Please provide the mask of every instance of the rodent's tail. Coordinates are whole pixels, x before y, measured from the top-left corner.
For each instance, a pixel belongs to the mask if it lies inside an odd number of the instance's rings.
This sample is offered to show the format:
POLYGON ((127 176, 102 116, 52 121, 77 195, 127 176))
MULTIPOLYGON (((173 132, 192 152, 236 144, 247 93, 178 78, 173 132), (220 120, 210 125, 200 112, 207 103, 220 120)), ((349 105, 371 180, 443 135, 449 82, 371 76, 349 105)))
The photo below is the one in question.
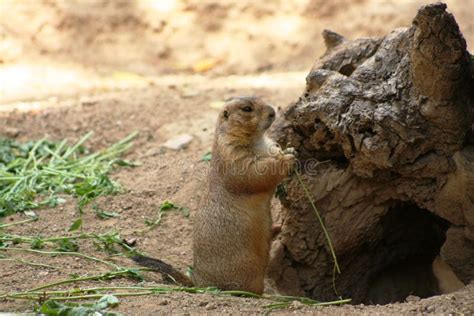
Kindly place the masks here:
POLYGON ((140 255, 138 255, 131 258, 140 265, 141 265, 149 268, 160 273, 165 280, 184 286, 192 288, 193 284, 190 278, 170 265, 160 260, 140 255))

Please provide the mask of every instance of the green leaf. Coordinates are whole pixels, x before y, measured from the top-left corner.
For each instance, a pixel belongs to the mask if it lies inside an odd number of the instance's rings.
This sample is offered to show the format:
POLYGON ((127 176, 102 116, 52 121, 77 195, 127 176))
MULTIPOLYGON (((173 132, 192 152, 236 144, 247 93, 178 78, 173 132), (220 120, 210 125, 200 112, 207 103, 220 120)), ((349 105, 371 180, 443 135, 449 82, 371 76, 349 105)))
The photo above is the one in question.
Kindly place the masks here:
POLYGON ((44 241, 40 238, 34 238, 30 243, 30 247, 33 249, 40 249, 44 248, 44 241))
POLYGON ((171 210, 178 210, 182 212, 185 217, 189 217, 189 209, 185 207, 179 207, 173 203, 167 200, 165 200, 160 206, 159 210, 158 211, 158 216, 154 219, 145 219, 145 223, 149 228, 150 229, 155 227, 159 225, 160 224, 163 217, 165 215, 171 210))
POLYGON ((78 244, 73 241, 69 239, 62 239, 57 242, 59 247, 58 248, 57 250, 63 252, 76 252, 80 249, 79 248, 78 244))
POLYGON ((139 281, 142 281, 144 279, 139 269, 131 268, 127 270, 127 272, 128 276, 139 281))
POLYGON ((101 219, 107 219, 117 217, 121 216, 116 212, 108 212, 103 210, 96 205, 92 205, 94 206, 92 207, 94 210, 96 215, 101 219))
POLYGON ((75 221, 73 223, 68 230, 69 232, 78 230, 79 229, 82 227, 82 217, 79 218, 75 221))
POLYGON ((61 198, 54 196, 52 196, 52 197, 46 200, 45 203, 47 205, 50 207, 54 207, 65 203, 67 201, 63 198, 61 198))
POLYGON ((212 158, 212 154, 210 150, 209 152, 205 153, 202 157, 200 161, 209 162, 212 158))
POLYGON ((46 301, 40 308, 39 310, 42 314, 47 315, 59 315, 60 312, 63 306, 63 305, 55 301, 46 301))
POLYGON ((110 307, 114 307, 118 305, 119 301, 115 296, 107 294, 102 297, 96 302, 94 304, 86 303, 81 304, 77 303, 62 303, 54 301, 49 300, 45 302, 40 306, 39 311, 42 314, 49 316, 88 316, 92 315, 97 316, 114 316, 119 314, 106 311, 110 307))
POLYGON ((113 295, 109 294, 106 294, 97 301, 94 305, 95 308, 100 310, 104 309, 108 307, 113 307, 118 305, 119 301, 119 299, 113 295))
POLYGON ((165 200, 160 206, 160 211, 163 211, 171 209, 177 208, 173 203, 167 200, 165 200))
POLYGON ((64 140, 60 142, 52 142, 44 139, 22 143, 10 139, 0 138, 0 216, 6 216, 18 212, 44 207, 54 207, 65 202, 64 198, 59 198, 58 194, 62 193, 73 194, 78 198, 78 204, 80 211, 86 205, 99 196, 121 192, 121 186, 109 178, 109 173, 116 167, 134 166, 134 163, 119 158, 123 153, 131 148, 133 140, 137 134, 133 133, 116 143, 98 152, 90 153, 82 144, 92 136, 91 132, 85 135, 76 143, 71 146, 64 140))

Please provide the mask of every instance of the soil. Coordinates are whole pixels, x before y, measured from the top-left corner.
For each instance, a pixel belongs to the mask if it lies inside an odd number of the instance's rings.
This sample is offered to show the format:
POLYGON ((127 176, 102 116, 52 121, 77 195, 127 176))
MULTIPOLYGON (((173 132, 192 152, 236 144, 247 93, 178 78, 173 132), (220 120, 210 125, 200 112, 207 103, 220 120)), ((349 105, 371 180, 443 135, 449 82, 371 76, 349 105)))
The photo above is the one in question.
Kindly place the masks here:
MULTIPOLYGON (((321 32, 323 28, 331 28, 350 38, 384 34, 395 27, 407 25, 422 2, 370 1, 358 0, 350 5, 345 1, 300 1, 267 3, 202 1, 162 1, 169 6, 155 8, 148 1, 128 2, 81 2, 0 1, 0 135, 25 140, 42 138, 77 140, 91 129, 95 133, 87 146, 98 150, 137 130, 140 134, 127 158, 141 163, 138 167, 120 169, 112 176, 128 190, 122 194, 98 198, 97 204, 105 210, 120 213, 118 218, 99 220, 89 206, 85 211, 84 231, 103 233, 114 229, 125 239, 137 238, 137 247, 148 254, 166 261, 184 271, 192 262, 191 245, 192 224, 208 165, 200 159, 210 148, 219 102, 235 95, 258 95, 278 107, 284 107, 296 100, 304 89, 306 73, 323 50, 321 32), (145 219, 156 217, 159 206, 165 199, 190 210, 189 218, 178 212, 170 212, 156 228, 143 234, 145 219), (161 144, 178 134, 190 134, 194 138, 187 148, 177 151, 162 149, 161 144), (208 71, 196 66, 206 60, 210 67, 208 71), (287 25, 281 30, 274 32, 275 25, 287 25), (277 24, 282 19, 289 23, 277 24)), ((200 294, 174 293, 123 299, 115 310, 124 314, 149 315, 160 313, 201 314, 260 314, 271 301, 200 294)), ((67 278, 72 274, 89 275, 107 271, 105 266, 70 257, 51 257, 9 251, 9 256, 51 265, 57 269, 35 267, 12 261, 0 261, 1 291, 18 291, 67 278)), ((337 307, 309 308, 293 302, 292 308, 272 313, 343 314, 369 314, 472 313, 474 309, 474 284, 455 293, 402 303, 380 306, 348 305, 337 307)), ((77 216, 76 200, 65 195, 66 203, 54 208, 38 210, 39 220, 7 229, 9 233, 46 236, 63 235, 77 216)), ((471 0, 448 2, 448 10, 454 14, 470 46, 474 43, 473 11, 465 9, 473 4, 471 0)), ((0 300, 0 312, 31 311, 33 302, 0 300)), ((83 287, 99 285, 136 285, 137 281, 118 279, 110 281, 80 283, 83 287)), ((81 252, 103 258, 104 254, 87 242, 81 242, 81 252)), ((159 286, 162 278, 148 272, 145 285, 159 286)), ((18 221, 26 217, 19 214, 0 219, 4 223, 18 221)), ((128 258, 114 257, 115 261, 126 267, 134 264, 128 258)), ((279 204, 274 201, 274 213, 278 214, 279 204)))

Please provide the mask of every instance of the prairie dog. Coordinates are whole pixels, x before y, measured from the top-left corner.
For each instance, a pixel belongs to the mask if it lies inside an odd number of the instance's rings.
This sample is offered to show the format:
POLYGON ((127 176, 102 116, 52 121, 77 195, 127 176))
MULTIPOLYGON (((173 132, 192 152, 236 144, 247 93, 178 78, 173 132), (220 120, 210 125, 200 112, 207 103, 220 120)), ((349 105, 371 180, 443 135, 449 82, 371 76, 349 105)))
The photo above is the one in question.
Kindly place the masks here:
POLYGON ((441 294, 446 294, 454 292, 464 287, 464 284, 459 279, 453 271, 451 267, 438 255, 433 261, 432 266, 433 272, 438 282, 438 286, 441 294))
POLYGON ((193 271, 191 280, 161 261, 140 256, 133 258, 138 262, 170 276, 183 285, 192 284, 199 287, 214 286, 224 290, 243 290, 259 294, 263 293, 265 271, 268 263, 272 231, 272 224, 270 206, 271 200, 277 186, 289 173, 295 158, 291 151, 283 152, 276 143, 268 138, 265 133, 275 119, 275 110, 259 98, 253 97, 238 97, 228 101, 218 116, 215 133, 207 185, 202 203, 195 217, 193 231, 193 271))
POLYGON ((193 280, 197 286, 215 286, 226 290, 236 289, 259 293, 263 293, 265 271, 268 263, 270 246, 272 236, 270 204, 277 185, 286 177, 294 161, 294 155, 283 153, 276 143, 263 135, 275 119, 275 110, 260 99, 253 97, 243 97, 230 100, 219 115, 215 133, 208 187, 201 207, 195 217, 193 243, 193 257, 194 261, 193 280))

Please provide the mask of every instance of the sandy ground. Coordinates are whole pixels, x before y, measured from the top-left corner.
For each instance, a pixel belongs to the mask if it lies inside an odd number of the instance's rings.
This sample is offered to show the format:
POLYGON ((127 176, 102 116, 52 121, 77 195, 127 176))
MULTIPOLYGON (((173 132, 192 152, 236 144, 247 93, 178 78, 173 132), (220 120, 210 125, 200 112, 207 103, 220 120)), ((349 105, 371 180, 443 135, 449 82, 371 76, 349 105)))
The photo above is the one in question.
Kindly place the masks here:
MULTIPOLYGON (((210 150, 218 102, 235 95, 259 95, 277 107, 284 107, 298 98, 304 88, 306 71, 324 50, 320 34, 323 28, 333 29, 350 38, 385 34, 395 27, 408 25, 421 1, 336 1, 242 2, 192 1, 131 2, 73 1, 46 2, 0 0, 0 135, 25 140, 47 137, 57 140, 67 138, 73 142, 92 129, 94 135, 88 145, 97 150, 135 131, 140 133, 128 158, 140 162, 139 167, 117 171, 113 177, 128 189, 122 194, 98 199, 99 207, 121 214, 118 218, 99 220, 90 208, 85 209, 84 232, 118 231, 125 238, 137 238, 137 247, 150 255, 161 258, 184 271, 191 262, 191 242, 192 226, 207 168, 201 157, 210 150), (180 212, 170 212, 154 230, 141 234, 145 219, 155 217, 159 206, 165 199, 190 209, 190 217, 184 217, 180 212), (190 134, 194 138, 187 148, 179 151, 163 150, 160 145, 178 134, 190 134)), ((123 299, 115 310, 128 315, 150 315, 160 313, 199 314, 263 314, 269 301, 204 294, 175 293, 123 299)), ((73 273, 88 275, 107 271, 105 266, 80 259, 17 253, 10 251, 12 257, 52 265, 57 269, 34 267, 13 261, 0 261, 0 291, 18 291, 67 278, 73 273)), ((290 309, 272 313, 345 314, 469 314, 474 312, 474 289, 472 285, 459 292, 408 303, 379 306, 354 306, 307 308, 295 302, 290 309)), ((39 221, 9 228, 7 232, 15 234, 50 236, 63 235, 77 215, 76 200, 66 196, 67 203, 57 207, 38 211, 39 221)), ((473 0, 448 2, 448 9, 454 13, 471 48, 474 38, 473 0)), ((0 312, 32 310, 33 303, 0 299, 0 312)), ((137 280, 118 279, 111 281, 81 283, 82 287, 101 285, 137 285, 137 280)), ((102 258, 106 256, 88 242, 80 242, 82 252, 102 258)), ((162 280, 150 272, 144 285, 158 286, 162 280)), ((134 266, 130 259, 120 257, 113 259, 125 266, 134 266)), ((0 219, 4 223, 23 219, 22 214, 0 219)), ((275 201, 275 213, 279 204, 275 201)))
MULTIPOLYGON (((46 135, 53 139, 76 139, 92 129, 95 133, 90 145, 96 149, 119 139, 136 129, 140 133, 133 150, 127 158, 140 162, 141 166, 131 169, 122 169, 113 176, 129 190, 123 194, 99 198, 98 205, 105 210, 118 212, 121 217, 100 221, 90 208, 86 210, 84 220, 84 232, 102 233, 113 230, 119 232, 125 239, 138 238, 137 247, 149 254, 167 261, 184 271, 191 262, 191 238, 193 217, 198 208, 198 203, 207 167, 200 159, 210 148, 214 121, 217 111, 210 106, 216 100, 222 99, 234 93, 243 94, 257 94, 276 104, 286 104, 301 92, 298 88, 276 90, 269 88, 214 89, 204 94, 191 97, 182 97, 175 86, 150 88, 134 91, 114 93, 84 100, 73 99, 62 102, 63 107, 55 107, 33 113, 3 113, 0 117, 2 135, 14 133, 19 140, 36 138, 40 135, 46 135), (172 212, 164 218, 162 224, 151 231, 141 234, 145 218, 155 218, 160 204, 165 199, 190 209, 190 217, 186 218, 180 212, 172 212), (191 131, 194 138, 189 147, 178 152, 160 149, 160 145, 173 135, 191 131), (175 111, 177 105, 183 107, 182 111, 175 111)), ((263 313, 266 301, 246 298, 218 297, 208 295, 175 293, 154 297, 150 296, 123 299, 116 310, 127 314, 142 315, 160 312, 199 313, 263 313)), ((107 267, 80 259, 52 257, 11 252, 7 253, 15 258, 52 265, 58 269, 33 267, 14 261, 2 262, 0 268, 2 290, 17 291, 68 278, 73 273, 88 275, 105 272, 107 267)), ((413 303, 378 306, 349 306, 312 309, 296 304, 292 307, 298 313, 342 314, 379 313, 388 314, 432 312, 439 313, 454 312, 467 314, 474 309, 474 289, 472 286, 458 293, 426 299, 413 303)), ((8 232, 13 234, 50 236, 63 235, 77 215, 76 201, 66 196, 67 202, 59 207, 37 211, 39 221, 9 228, 8 232)), ((0 311, 25 311, 32 308, 32 304, 20 301, 2 300, 0 304, 0 311)), ((103 285, 136 285, 137 281, 122 279, 111 281, 81 283, 81 288, 103 285)), ((81 242, 81 251, 104 259, 104 253, 95 250, 89 242, 81 242)), ((161 279, 155 275, 149 274, 145 285, 159 286, 161 279)), ((118 257, 114 261, 124 266, 134 266, 130 259, 118 257)), ((23 219, 23 215, 15 215, 2 219, 6 223, 23 219)))
MULTIPOLYGON (((383 36, 395 28, 409 26, 419 7, 430 2, 425 0, 340 0, 244 1, 157 0, 117 1, 95 0, 24 1, 0 0, 0 103, 44 98, 50 96, 98 93, 139 86, 151 76, 157 77, 159 81, 163 75, 201 74, 225 77, 230 75, 298 71, 307 71, 316 59, 324 53, 325 48, 321 33, 325 29, 333 30, 350 39, 371 36, 383 36)), ((454 14, 471 50, 474 42, 474 0, 448 0, 448 10, 454 14)), ((183 77, 178 84, 186 84, 187 78, 183 77)))

